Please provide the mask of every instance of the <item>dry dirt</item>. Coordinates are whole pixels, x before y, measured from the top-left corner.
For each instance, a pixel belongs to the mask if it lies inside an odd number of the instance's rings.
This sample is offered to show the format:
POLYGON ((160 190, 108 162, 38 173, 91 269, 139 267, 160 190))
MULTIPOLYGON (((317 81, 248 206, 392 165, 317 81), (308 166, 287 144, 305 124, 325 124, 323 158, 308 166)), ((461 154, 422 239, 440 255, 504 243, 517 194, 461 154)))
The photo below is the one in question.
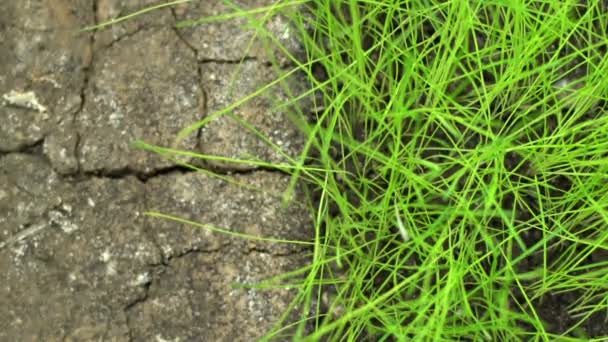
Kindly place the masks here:
MULTIPOLYGON (((0 2, 0 94, 3 98, 0 113, 0 341, 253 341, 271 328, 294 296, 290 290, 265 291, 232 287, 232 283, 252 283, 292 269, 308 261, 302 248, 248 241, 145 215, 146 211, 159 211, 237 232, 289 239, 309 239, 313 229, 306 208, 295 200, 288 208, 281 206, 281 192, 287 188, 290 177, 279 172, 222 163, 197 165, 224 174, 225 180, 189 170, 149 152, 133 149, 131 143, 137 139, 168 147, 181 129, 245 96, 273 78, 272 67, 258 43, 246 50, 253 36, 241 20, 207 24, 187 29, 173 29, 174 22, 229 11, 221 0, 195 1, 176 8, 159 10, 97 32, 81 33, 77 29, 124 15, 158 2, 145 0, 26 0, 0 2)), ((256 157, 266 161, 281 162, 283 157, 230 119, 221 118, 181 142, 180 148, 228 157, 256 157)), ((249 121, 289 155, 298 154, 303 141, 284 113, 272 110, 271 101, 260 99, 238 107, 233 113, 249 121)), ((298 49, 283 19, 274 17, 268 24, 271 31, 279 33, 286 45, 298 49)), ((264 6, 272 0, 242 1, 243 6, 264 6)))

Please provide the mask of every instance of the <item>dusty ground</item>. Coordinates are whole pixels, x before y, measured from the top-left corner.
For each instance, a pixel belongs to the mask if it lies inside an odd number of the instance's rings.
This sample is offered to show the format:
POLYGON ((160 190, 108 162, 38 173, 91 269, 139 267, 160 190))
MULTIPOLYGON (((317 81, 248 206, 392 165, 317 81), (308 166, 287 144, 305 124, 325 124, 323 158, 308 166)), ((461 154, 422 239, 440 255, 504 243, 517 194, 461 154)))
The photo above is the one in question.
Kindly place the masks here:
MULTIPOLYGON (((3 98, 0 117, 0 341, 251 341, 267 332, 289 303, 294 293, 286 290, 264 291, 232 288, 232 282, 253 282, 289 270, 307 261, 301 248, 239 240, 169 221, 143 215, 152 209, 239 232, 291 239, 308 239, 312 231, 306 209, 297 203, 282 209, 280 194, 290 181, 285 174, 226 164, 204 165, 226 174, 229 181, 191 172, 153 154, 129 147, 135 139, 166 146, 170 144, 179 130, 254 90, 273 76, 262 47, 246 50, 251 37, 241 21, 208 24, 185 30, 172 29, 176 20, 227 12, 221 0, 195 2, 177 8, 161 10, 96 33, 75 33, 75 29, 104 21, 158 2, 143 0, 26 0, 0 2, 0 94, 3 98), (238 70, 236 87, 229 84, 242 59, 247 61, 238 70), (234 180, 251 187, 235 185, 234 180)), ((267 161, 282 161, 280 156, 229 119, 220 119, 182 142, 181 148, 231 157, 256 156, 267 161)), ((284 113, 271 111, 269 101, 259 100, 240 107, 235 113, 251 122, 289 154, 297 154, 302 142, 284 113)), ((268 23, 289 46, 296 47, 280 17, 268 23)), ((271 0, 243 1, 246 6, 263 6, 271 0)))

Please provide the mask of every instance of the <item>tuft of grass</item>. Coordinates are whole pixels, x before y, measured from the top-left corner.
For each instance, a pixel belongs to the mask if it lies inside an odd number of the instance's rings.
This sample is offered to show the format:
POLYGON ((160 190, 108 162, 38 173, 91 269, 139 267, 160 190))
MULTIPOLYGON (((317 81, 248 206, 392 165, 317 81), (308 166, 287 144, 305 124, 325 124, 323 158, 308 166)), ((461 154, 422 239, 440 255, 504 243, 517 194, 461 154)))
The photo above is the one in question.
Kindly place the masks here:
POLYGON ((608 288, 608 117, 606 110, 608 65, 606 58, 608 9, 599 4, 580 5, 577 1, 354 1, 309 1, 304 10, 291 17, 308 54, 305 60, 294 60, 323 98, 321 112, 303 130, 308 133, 308 144, 314 152, 304 162, 328 171, 295 176, 316 194, 316 237, 315 256, 302 289, 303 307, 314 307, 312 316, 306 311, 296 340, 516 340, 588 340, 608 337, 603 321, 608 317, 605 295, 608 288), (314 306, 329 292, 329 307, 314 306))
MULTIPOLYGON (((331 341, 371 340, 382 341, 452 341, 461 340, 514 341, 584 341, 608 339, 608 169, 608 58, 608 8, 600 2, 558 1, 453 0, 438 2, 423 0, 312 0, 304 1, 280 1, 262 10, 240 10, 196 22, 180 23, 179 27, 239 16, 250 18, 259 35, 291 59, 295 68, 282 72, 275 82, 181 132, 181 138, 254 97, 285 84, 293 73, 304 74, 311 87, 305 95, 313 98, 313 113, 291 113, 307 138, 301 155, 277 166, 256 161, 237 161, 273 168, 292 175, 292 189, 298 181, 306 186, 314 223, 310 265, 260 284, 260 288, 288 286, 299 290, 290 310, 264 340, 331 341), (305 57, 293 55, 264 28, 264 20, 279 14, 288 18, 304 47, 305 57)), ((202 158, 220 158, 142 144, 138 146, 166 155, 184 155, 202 158)), ((279 149, 250 125, 242 123, 270 145, 279 149)), ((289 103, 277 104, 277 108, 293 108, 300 96, 289 103)))

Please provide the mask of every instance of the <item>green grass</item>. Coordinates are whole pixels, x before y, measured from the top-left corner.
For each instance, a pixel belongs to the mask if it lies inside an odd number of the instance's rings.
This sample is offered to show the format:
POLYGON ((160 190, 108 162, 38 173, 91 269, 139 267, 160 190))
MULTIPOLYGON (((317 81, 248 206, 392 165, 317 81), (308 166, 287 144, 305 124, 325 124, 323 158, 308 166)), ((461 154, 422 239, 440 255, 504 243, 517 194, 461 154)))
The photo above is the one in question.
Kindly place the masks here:
MULTIPOLYGON (((413 340, 428 341, 482 340, 493 341, 585 341, 606 338, 607 332, 591 325, 608 315, 608 116, 606 112, 608 61, 605 57, 608 35, 608 9, 593 1, 585 9, 575 1, 380 1, 312 0, 302 1, 283 1, 265 9, 267 16, 279 13, 289 17, 305 47, 306 58, 291 56, 296 72, 306 75, 313 91, 322 96, 312 123, 301 119, 306 113, 292 113, 308 140, 301 156, 281 165, 257 163, 290 174, 295 183, 306 184, 314 223, 311 264, 258 286, 279 287, 289 284, 299 290, 290 312, 265 339, 284 339, 287 334, 297 341, 413 340), (561 307, 546 307, 553 297, 563 300, 561 307), (320 67, 327 73, 323 79, 314 77, 320 67), (329 315, 318 303, 329 301, 329 315), (294 314, 301 319, 287 320, 294 314)), ((238 11, 215 18, 205 18, 197 24, 239 15, 249 17, 269 44, 279 44, 252 15, 261 11, 238 11)), ((179 154, 183 152, 142 145, 157 152, 179 154)), ((204 122, 185 129, 184 134, 195 132, 204 122)), ((211 117, 229 114, 237 104, 211 117)), ((289 79, 285 72, 278 83, 289 79)))

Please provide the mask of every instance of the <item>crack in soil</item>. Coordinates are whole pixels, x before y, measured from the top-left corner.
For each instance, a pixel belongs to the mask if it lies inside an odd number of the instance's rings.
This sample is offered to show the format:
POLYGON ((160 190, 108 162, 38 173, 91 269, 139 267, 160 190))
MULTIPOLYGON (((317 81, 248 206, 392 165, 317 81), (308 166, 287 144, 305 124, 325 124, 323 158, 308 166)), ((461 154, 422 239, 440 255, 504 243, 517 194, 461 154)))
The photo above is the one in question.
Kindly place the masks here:
MULTIPOLYGON (((75 161, 76 159, 76 168, 75 172, 76 174, 80 173, 81 167, 80 163, 81 153, 80 154, 81 149, 80 144, 81 146, 81 140, 82 140, 80 132, 77 130, 75 130, 76 140, 74 144, 74 152, 73 150, 75 161)), ((74 124, 76 124, 76 115, 79 115, 75 113, 74 118, 74 124)))
POLYGON ((291 176, 288 172, 275 168, 267 166, 253 166, 250 168, 230 168, 221 166, 205 165, 205 170, 210 171, 216 174, 225 176, 238 175, 252 175, 261 172, 265 172, 277 174, 291 176))
POLYGON ((123 312, 125 316, 125 324, 127 328, 128 332, 128 340, 132 341, 136 340, 133 334, 132 323, 130 317, 129 312, 138 305, 144 303, 148 300, 149 296, 150 288, 154 281, 156 274, 164 273, 165 266, 161 265, 150 268, 150 271, 152 274, 149 280, 145 283, 140 286, 143 288, 143 294, 139 297, 126 304, 123 309, 123 312))
POLYGON ((303 247, 288 251, 284 252, 271 251, 271 250, 262 247, 256 246, 250 246, 245 252, 246 255, 259 254, 263 254, 274 257, 288 257, 301 254, 302 252, 307 250, 307 247, 303 247))
POLYGON ((155 281, 162 277, 166 270, 171 267, 171 261, 197 254, 212 254, 220 252, 222 248, 204 250, 196 248, 192 248, 180 253, 179 253, 166 257, 163 252, 159 247, 160 252, 163 257, 160 264, 154 265, 150 265, 149 272, 150 270, 151 275, 150 279, 145 283, 141 285, 143 289, 143 295, 126 304, 123 309, 125 316, 126 324, 129 334, 129 341, 133 341, 135 337, 133 336, 132 327, 131 329, 132 324, 129 312, 139 305, 145 303, 150 297, 150 290, 155 281))
POLYGON ((134 30, 133 32, 129 32, 125 33, 118 37, 114 39, 110 42, 104 45, 102 45, 98 46, 99 50, 102 51, 109 49, 110 49, 117 44, 124 40, 132 37, 140 33, 149 29, 158 29, 163 27, 161 26, 142 26, 144 27, 139 27, 134 30))
MULTIPOLYGON (((74 144, 74 157, 76 161, 76 169, 75 173, 79 174, 82 169, 81 166, 81 141, 82 139, 81 134, 77 126, 79 116, 82 112, 87 102, 86 89, 87 91, 92 76, 94 63, 96 55, 95 47, 96 33, 92 32, 89 36, 89 45, 90 55, 83 68, 83 72, 84 74, 82 86, 80 90, 80 96, 81 102, 79 108, 74 113, 72 117, 72 124, 74 131, 75 129, 76 140, 74 144)), ((98 24, 97 16, 98 6, 98 0, 92 0, 92 6, 94 25, 98 24)))
POLYGON ((46 157, 43 152, 43 147, 46 137, 47 136, 43 136, 43 137, 33 142, 28 144, 24 144, 24 145, 16 149, 6 150, 0 150, 0 157, 6 156, 10 154, 26 154, 36 156, 46 157))
MULTIPOLYGON (((202 66, 199 64, 197 64, 197 79, 199 84, 199 88, 201 92, 200 115, 200 120, 202 120, 208 116, 208 93, 203 84, 202 79, 202 66)), ((199 128, 196 133, 196 142, 195 147, 199 150, 201 146, 202 128, 199 128)))
POLYGON ((177 174, 185 174, 197 172, 197 171, 185 166, 177 165, 174 165, 163 168, 155 169, 148 172, 135 170, 130 167, 106 171, 105 170, 89 171, 81 173, 80 176, 85 179, 90 178, 120 179, 123 179, 131 177, 135 177, 141 182, 145 184, 151 179, 168 175, 177 174))
MULTIPOLYGON (((242 63, 246 61, 255 61, 259 58, 252 56, 244 56, 238 59, 225 59, 209 58, 205 58, 199 59, 200 51, 193 45, 179 32, 179 28, 174 26, 173 30, 180 40, 194 52, 197 59, 198 63, 203 64, 211 63, 222 64, 237 64, 242 63)), ((180 21, 176 12, 174 8, 170 8, 174 20, 174 24, 176 24, 180 21)), ((201 76, 201 73, 198 74, 201 76)), ((199 78, 201 80, 203 79, 199 78)))
MULTIPOLYGON (((214 59, 204 59, 198 60, 199 50, 186 39, 180 32, 178 28, 173 27, 173 31, 179 40, 192 51, 197 59, 197 76, 200 93, 201 102, 199 106, 200 116, 200 121, 209 115, 208 101, 209 95, 204 85, 202 67, 206 64, 210 63, 221 64, 239 64, 248 61, 258 61, 257 57, 245 56, 239 59, 232 60, 214 59)), ((220 175, 231 175, 238 174, 243 175, 252 174, 258 171, 277 172, 281 174, 288 174, 286 172, 269 167, 258 166, 246 169, 219 167, 215 167, 203 161, 204 169, 220 175)), ((196 149, 201 149, 202 126, 196 133, 196 149)), ((170 9, 175 24, 179 21, 174 8, 170 9)))
POLYGON ((166 267, 171 267, 171 261, 191 256, 191 255, 204 254, 212 254, 217 253, 221 251, 225 248, 230 246, 230 242, 225 242, 221 246, 217 248, 203 249, 196 247, 190 248, 178 253, 173 254, 169 256, 164 256, 163 263, 166 267))
MULTIPOLYGON (((203 65, 206 64, 211 64, 211 63, 215 64, 236 65, 249 61, 258 61, 258 57, 247 56, 241 57, 243 58, 233 60, 229 59, 223 59, 207 58, 198 60, 199 63, 203 65)), ((268 63, 264 63, 265 66, 268 63)))
MULTIPOLYGON (((200 100, 199 108, 200 120, 203 120, 208 114, 208 93, 203 83, 202 67, 200 63, 197 63, 197 80, 200 91, 200 100)), ((172 31, 181 42, 194 53, 195 59, 199 58, 198 57, 199 51, 184 38, 181 34, 177 28, 173 27, 172 31)), ((199 128, 196 133, 196 142, 195 146, 198 150, 200 147, 201 140, 202 134, 202 128, 199 128)), ((176 13, 174 8, 169 9, 175 25, 178 21, 176 13)))
MULTIPOLYGON (((154 275, 152 275, 149 280, 145 282, 146 283, 140 285, 143 289, 144 290, 143 295, 139 296, 139 297, 134 299, 126 304, 123 309, 123 311, 127 312, 133 308, 134 307, 141 303, 144 303, 149 297, 149 292, 150 288, 154 281, 154 275)), ((156 271, 159 269, 161 269, 160 273, 164 272, 165 265, 164 267, 163 265, 152 268, 151 271, 156 271)))
MULTIPOLYGON (((170 261, 190 256, 196 254, 213 254, 221 251, 222 248, 203 250, 196 248, 192 248, 180 253, 167 257, 167 258, 163 255, 163 259, 160 264, 154 265, 150 265, 149 270, 151 275, 149 280, 145 283, 141 285, 143 289, 143 294, 129 302, 124 306, 123 311, 125 315, 125 322, 128 332, 129 341, 134 341, 135 339, 131 328, 132 324, 129 312, 139 305, 145 303, 150 297, 150 290, 155 281, 161 278, 168 268, 172 267, 170 261)), ((160 248, 161 254, 163 254, 164 254, 160 248)))

